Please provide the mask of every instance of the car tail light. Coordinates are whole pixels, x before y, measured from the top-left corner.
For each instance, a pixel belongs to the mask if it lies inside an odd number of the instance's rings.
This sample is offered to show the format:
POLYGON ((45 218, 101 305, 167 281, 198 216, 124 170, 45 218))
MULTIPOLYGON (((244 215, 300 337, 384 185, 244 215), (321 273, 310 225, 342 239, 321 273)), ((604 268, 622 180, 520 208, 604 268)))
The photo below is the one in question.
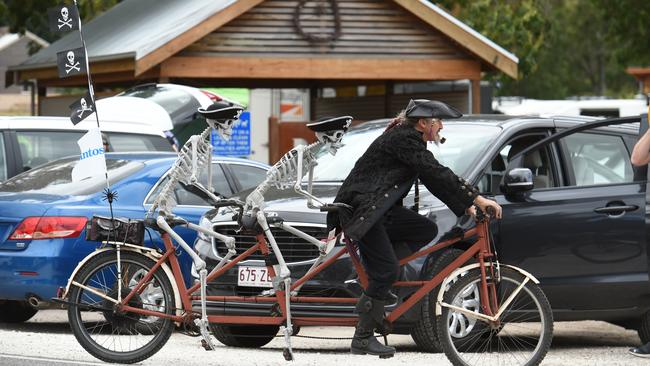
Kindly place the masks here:
POLYGON ((223 98, 218 95, 208 91, 202 90, 201 91, 202 93, 208 97, 213 101, 221 101, 223 98))
POLYGON ((33 240, 57 238, 65 238, 78 237, 83 230, 87 221, 86 217, 46 217, 27 217, 19 224, 9 238, 9 240, 33 240))

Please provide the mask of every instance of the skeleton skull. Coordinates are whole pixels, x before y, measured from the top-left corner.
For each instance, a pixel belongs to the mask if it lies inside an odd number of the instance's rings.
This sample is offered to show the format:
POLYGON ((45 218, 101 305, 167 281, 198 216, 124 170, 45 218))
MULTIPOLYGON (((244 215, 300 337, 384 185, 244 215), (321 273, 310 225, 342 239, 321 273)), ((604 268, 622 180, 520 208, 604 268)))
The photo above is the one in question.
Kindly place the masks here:
POLYGON ((344 146, 342 142, 342 138, 346 132, 343 130, 329 130, 331 131, 316 132, 316 136, 319 141, 324 144, 329 150, 329 154, 335 155, 337 151, 340 147, 344 146))
POLYGON ((73 51, 69 51, 66 56, 68 61, 70 65, 74 65, 75 59, 75 55, 73 51))
POLYGON ((68 20, 69 12, 67 7, 63 7, 60 12, 64 22, 68 20))
POLYGON ((86 110, 87 108, 87 103, 85 99, 86 98, 81 98, 80 102, 82 110, 86 110))
POLYGON ((216 130, 218 134, 222 139, 226 141, 230 141, 232 134, 232 128, 238 119, 242 112, 242 110, 239 110, 233 119, 228 119, 224 120, 220 119, 219 120, 206 118, 206 120, 210 127, 216 130))

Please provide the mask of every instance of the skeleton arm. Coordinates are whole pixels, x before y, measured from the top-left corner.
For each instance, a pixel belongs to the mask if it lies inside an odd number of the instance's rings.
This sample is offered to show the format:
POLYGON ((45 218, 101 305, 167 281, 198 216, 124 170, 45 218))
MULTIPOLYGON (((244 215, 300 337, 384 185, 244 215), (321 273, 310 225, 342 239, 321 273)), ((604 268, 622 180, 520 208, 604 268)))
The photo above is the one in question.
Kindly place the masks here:
POLYGON ((308 146, 303 145, 296 148, 297 152, 297 167, 296 182, 294 185, 294 189, 297 193, 302 195, 307 198, 307 206, 310 208, 319 208, 313 205, 312 201, 316 201, 320 206, 325 204, 317 198, 311 194, 312 190, 313 176, 313 169, 316 163, 312 158, 307 163, 309 170, 308 191, 303 190, 301 184, 302 184, 303 170, 303 158, 305 155, 305 151, 309 156, 311 151, 308 146))

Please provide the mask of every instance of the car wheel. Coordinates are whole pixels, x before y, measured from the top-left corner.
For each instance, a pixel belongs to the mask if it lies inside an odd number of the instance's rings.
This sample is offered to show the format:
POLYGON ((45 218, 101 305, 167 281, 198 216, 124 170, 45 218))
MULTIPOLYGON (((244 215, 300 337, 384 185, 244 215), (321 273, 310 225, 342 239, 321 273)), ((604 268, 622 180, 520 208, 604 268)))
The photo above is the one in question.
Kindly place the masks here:
POLYGON ((247 325, 226 325, 210 324, 210 328, 213 334, 218 341, 227 346, 245 348, 259 348, 269 343, 275 337, 279 330, 279 326, 271 325, 255 325, 251 326, 247 325))
MULTIPOLYGON (((441 352, 440 344, 437 336, 435 310, 435 306, 440 286, 437 286, 426 296, 421 300, 420 315, 419 319, 411 333, 413 339, 420 350, 434 353, 441 352)), ((445 250, 434 260, 428 262, 427 266, 424 270, 424 275, 422 278, 430 279, 461 255, 464 251, 457 249, 450 248, 445 250)))
POLYGON ((650 310, 642 315, 639 321, 638 327, 637 331, 642 344, 644 344, 650 342, 650 310))
POLYGON ((13 323, 17 323, 24 322, 32 318, 36 314, 38 310, 29 305, 27 302, 21 301, 6 301, 0 304, 0 322, 13 323))

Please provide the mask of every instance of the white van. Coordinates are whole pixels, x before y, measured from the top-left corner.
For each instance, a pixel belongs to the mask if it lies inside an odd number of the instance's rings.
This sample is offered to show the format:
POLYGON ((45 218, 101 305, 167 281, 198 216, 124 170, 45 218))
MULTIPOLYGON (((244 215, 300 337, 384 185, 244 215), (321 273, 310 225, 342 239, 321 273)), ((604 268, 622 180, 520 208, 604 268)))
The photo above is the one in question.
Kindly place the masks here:
MULTIPOLYGON (((95 119, 88 118, 76 125, 72 124, 69 118, 61 117, 35 117, 0 117, 0 174, 0 180, 4 180, 37 166, 64 156, 76 155, 80 153, 77 141, 91 128, 96 126, 95 119)), ((107 138, 109 152, 146 151, 173 151, 172 147, 160 129, 149 124, 129 121, 109 121, 101 120, 100 128, 107 138)))
POLYGON ((648 112, 648 107, 646 99, 596 99, 574 100, 547 100, 525 99, 497 99, 493 100, 493 111, 509 115, 538 115, 542 116, 553 115, 577 116, 579 115, 611 118, 616 117, 637 116, 648 112))

